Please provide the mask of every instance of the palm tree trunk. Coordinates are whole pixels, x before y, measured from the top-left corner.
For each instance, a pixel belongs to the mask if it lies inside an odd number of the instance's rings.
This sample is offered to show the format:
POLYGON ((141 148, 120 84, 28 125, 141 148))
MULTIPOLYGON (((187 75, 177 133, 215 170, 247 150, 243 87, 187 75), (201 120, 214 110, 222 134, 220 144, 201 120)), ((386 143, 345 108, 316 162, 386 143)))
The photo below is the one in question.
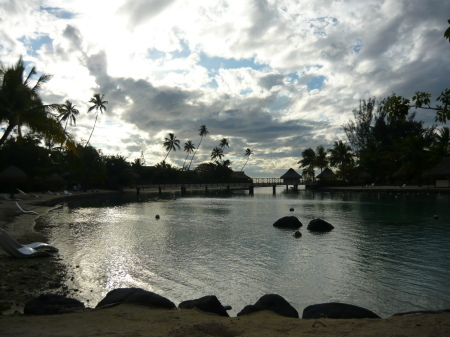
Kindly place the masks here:
POLYGON ((90 135, 88 140, 85 146, 86 148, 87 146, 88 145, 92 135, 95 128, 98 116, 98 110, 96 116, 96 117, 93 128, 90 135))
POLYGON ((9 124, 4 133, 1 139, 0 140, 0 146, 2 146, 12 131, 16 125, 12 124, 9 124))
POLYGON ((164 163, 167 158, 171 150, 170 148, 166 155, 163 161, 164 163))
POLYGON ((191 159, 188 169, 189 170, 195 155, 198 150, 198 148, 199 148, 202 141, 203 136, 202 136, 198 146, 197 147, 191 159))
POLYGON ((183 164, 183 171, 185 169, 185 165, 188 157, 189 155, 189 153, 188 153, 183 164))
POLYGON ((242 172, 247 163, 249 159, 249 157, 247 157, 247 159, 241 170, 242 172))

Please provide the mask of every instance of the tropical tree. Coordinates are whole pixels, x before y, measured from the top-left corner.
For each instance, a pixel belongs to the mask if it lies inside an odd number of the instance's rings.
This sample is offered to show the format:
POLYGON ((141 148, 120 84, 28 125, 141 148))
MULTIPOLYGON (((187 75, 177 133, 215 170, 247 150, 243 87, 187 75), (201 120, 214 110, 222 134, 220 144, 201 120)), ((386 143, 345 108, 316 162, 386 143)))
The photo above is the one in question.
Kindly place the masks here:
POLYGON ((329 159, 330 165, 337 167, 342 178, 345 178, 349 172, 350 169, 353 168, 354 160, 354 156, 351 147, 340 140, 334 142, 333 148, 328 150, 330 154, 329 159))
POLYGON ((247 157, 247 159, 245 163, 241 169, 242 172, 247 163, 250 157, 253 153, 253 151, 249 148, 248 148, 245 150, 244 157, 247 157))
POLYGON ((222 150, 224 150, 225 146, 228 147, 229 147, 229 144, 228 139, 224 138, 220 141, 220 144, 219 145, 222 150))
POLYGON ((76 125, 76 117, 79 113, 79 110, 75 108, 75 106, 71 101, 67 100, 66 99, 65 103, 60 106, 59 113, 60 114, 59 119, 60 123, 65 121, 64 131, 66 130, 68 122, 70 122, 70 125, 76 125))
POLYGON ((88 145, 96 125, 97 120, 99 111, 102 113, 107 110, 105 104, 108 104, 108 101, 103 101, 104 95, 99 96, 101 95, 97 93, 90 99, 89 103, 90 103, 94 104, 88 108, 88 113, 95 109, 96 113, 96 116, 93 128, 90 135, 88 140, 85 146, 87 146, 88 145))
POLYGON ((299 167, 304 169, 303 171, 308 175, 314 179, 315 173, 314 174, 314 169, 316 166, 316 155, 315 151, 311 148, 307 148, 309 149, 304 150, 301 154, 303 158, 299 162, 298 160, 299 167))
POLYGON ((214 162, 219 162, 223 157, 224 156, 223 151, 221 148, 215 147, 212 151, 211 156, 211 160, 216 161, 214 162))
POLYGON ((185 165, 188 157, 190 154, 194 152, 195 148, 195 146, 191 140, 188 140, 184 145, 184 150, 187 154, 185 160, 183 164, 183 169, 185 169, 185 165))
POLYGON ((195 156, 199 148, 203 138, 205 136, 208 134, 209 134, 209 132, 206 127, 206 125, 201 125, 199 129, 198 130, 201 137, 200 141, 196 149, 195 150, 194 154, 192 156, 190 163, 188 167, 189 170, 195 156))
POLYGON ((327 167, 329 162, 327 158, 327 153, 323 146, 322 145, 318 145, 316 149, 316 154, 315 158, 314 165, 315 166, 319 168, 322 173, 323 171, 323 169, 327 167))
POLYGON ((164 163, 171 150, 176 151, 177 148, 180 149, 179 141, 173 133, 169 133, 169 137, 166 137, 163 146, 166 149, 167 153, 163 161, 164 163))
POLYGON ((450 128, 448 127, 442 127, 435 136, 434 144, 433 147, 438 156, 442 157, 446 157, 450 155, 450 128))
MULTIPOLYGON (((0 123, 6 123, 6 128, 0 140, 0 146, 2 146, 13 130, 17 128, 18 136, 22 139, 22 126, 27 126, 31 132, 35 132, 41 134, 46 138, 58 143, 63 143, 69 138, 59 122, 52 112, 58 110, 59 104, 44 104, 39 94, 42 85, 48 81, 52 76, 45 74, 40 75, 33 86, 33 77, 38 73, 34 66, 25 77, 25 66, 21 56, 15 65, 8 67, 0 65, 0 123)), ((66 146, 73 148, 74 145, 70 138, 66 146)))

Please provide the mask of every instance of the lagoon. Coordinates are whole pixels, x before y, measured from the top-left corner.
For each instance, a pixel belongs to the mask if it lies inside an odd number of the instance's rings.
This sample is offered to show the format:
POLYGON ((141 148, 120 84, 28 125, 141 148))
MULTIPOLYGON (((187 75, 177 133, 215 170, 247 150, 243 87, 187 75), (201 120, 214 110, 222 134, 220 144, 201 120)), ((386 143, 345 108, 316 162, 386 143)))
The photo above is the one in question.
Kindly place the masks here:
POLYGON ((154 201, 155 195, 143 193, 139 196, 130 194, 72 201, 46 215, 44 232, 60 250, 60 256, 73 273, 68 280, 70 288, 78 289, 73 296, 94 307, 110 290, 121 287, 139 287, 165 296, 177 305, 182 301, 215 294, 223 304, 234 307, 229 313, 234 317, 245 305, 253 304, 265 293, 275 293, 284 297, 301 313, 307 305, 335 301, 353 304, 367 308, 384 317, 400 312, 419 310, 436 310, 450 307, 450 259, 450 195, 418 193, 338 192, 327 193, 302 190, 297 193, 280 191, 274 196, 271 188, 256 188, 253 197, 246 191, 195 193, 183 195, 168 193, 162 195, 162 201, 154 201), (294 238, 293 232, 274 228, 273 223, 282 216, 296 215, 303 224, 301 238, 294 238), (316 235, 306 230, 308 222, 315 218, 321 218, 336 226, 332 232, 316 235), (436 214, 440 215, 438 221, 432 218, 436 214))

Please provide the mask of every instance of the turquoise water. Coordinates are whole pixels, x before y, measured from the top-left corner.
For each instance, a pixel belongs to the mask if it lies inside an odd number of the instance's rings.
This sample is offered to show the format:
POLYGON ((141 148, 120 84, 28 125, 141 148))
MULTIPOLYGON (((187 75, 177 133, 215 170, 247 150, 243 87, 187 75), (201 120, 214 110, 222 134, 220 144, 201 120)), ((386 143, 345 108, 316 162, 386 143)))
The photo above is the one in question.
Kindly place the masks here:
POLYGON ((53 244, 60 248, 60 254, 66 264, 76 272, 70 286, 78 289, 74 296, 93 307, 111 290, 120 287, 140 287, 163 295, 175 303, 212 294, 217 296, 222 303, 234 307, 229 315, 235 316, 245 305, 254 303, 265 293, 276 293, 288 300, 300 313, 310 304, 337 301, 363 306, 384 317, 400 312, 450 308, 450 195, 422 194, 341 193, 315 193, 308 190, 290 194, 280 190, 274 197, 271 188, 257 188, 253 197, 243 190, 228 195, 219 193, 178 195, 166 194, 164 201, 153 202, 154 195, 127 195, 106 199, 93 199, 76 201, 49 213, 46 219, 49 225, 46 230, 53 244), (273 223, 282 216, 296 215, 303 224, 301 239, 293 238, 293 232, 274 228, 273 223), (315 234, 306 230, 308 222, 315 218, 322 218, 335 226, 334 231, 324 234, 315 234), (439 220, 433 220, 433 214, 439 214, 439 220))

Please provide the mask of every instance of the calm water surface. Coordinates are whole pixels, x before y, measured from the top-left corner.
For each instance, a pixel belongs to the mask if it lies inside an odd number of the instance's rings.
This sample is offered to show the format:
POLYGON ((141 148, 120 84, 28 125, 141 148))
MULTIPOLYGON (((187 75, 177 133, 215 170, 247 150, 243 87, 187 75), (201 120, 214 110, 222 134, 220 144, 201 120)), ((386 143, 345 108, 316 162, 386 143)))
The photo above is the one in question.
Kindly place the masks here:
POLYGON ((344 193, 280 192, 274 197, 271 188, 257 188, 253 197, 243 190, 228 195, 211 192, 206 196, 202 194, 191 194, 172 200, 172 194, 166 195, 167 200, 162 202, 151 201, 154 195, 130 195, 104 199, 75 201, 46 215, 49 225, 46 230, 53 244, 60 248, 60 254, 69 267, 76 271, 71 285, 79 290, 76 296, 93 308, 110 290, 121 287, 138 287, 155 292, 170 299, 177 305, 182 301, 212 294, 217 296, 222 303, 234 307, 229 315, 235 316, 245 305, 254 303, 265 293, 276 293, 288 300, 300 313, 310 304, 337 301, 363 306, 385 317, 398 312, 417 310, 436 310, 450 307, 450 195, 418 194, 344 193), (293 238, 293 232, 273 228, 273 222, 286 215, 296 215, 303 224, 301 239, 293 238), (332 233, 314 234, 306 230, 307 223, 313 218, 321 218, 336 226, 332 233), (439 214, 439 220, 433 220, 433 214, 439 214))

